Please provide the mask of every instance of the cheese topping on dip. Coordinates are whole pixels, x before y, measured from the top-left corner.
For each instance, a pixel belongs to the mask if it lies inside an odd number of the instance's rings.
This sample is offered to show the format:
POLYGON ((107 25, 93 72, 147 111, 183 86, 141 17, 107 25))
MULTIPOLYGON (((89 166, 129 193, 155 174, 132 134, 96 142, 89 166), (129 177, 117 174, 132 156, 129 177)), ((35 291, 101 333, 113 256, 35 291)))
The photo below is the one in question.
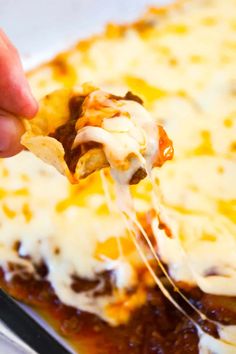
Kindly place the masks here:
MULTIPOLYGON (((199 287, 204 294, 235 296, 236 242, 235 218, 236 212, 235 158, 236 114, 235 83, 236 79, 236 23, 236 0, 193 0, 183 1, 168 9, 151 9, 140 22, 131 26, 108 26, 105 34, 84 42, 29 74, 29 79, 35 95, 40 98, 55 90, 66 86, 69 90, 83 82, 93 81, 103 90, 122 97, 129 90, 143 99, 145 106, 158 124, 162 124, 173 141, 175 156, 173 160, 159 169, 154 170, 152 179, 159 185, 161 206, 159 212, 162 228, 154 213, 151 221, 157 252, 172 278, 180 286, 199 287)), ((1 221, 0 243, 1 264, 10 278, 12 271, 7 264, 11 261, 23 263, 34 272, 32 264, 43 260, 49 267, 48 277, 60 299, 67 304, 95 313, 112 324, 125 323, 134 309, 146 302, 144 281, 139 281, 138 274, 143 265, 137 251, 128 240, 127 227, 118 211, 107 208, 108 202, 102 187, 102 175, 96 172, 76 186, 71 187, 57 171, 37 160, 27 151, 18 156, 1 162, 1 221), (80 295, 71 291, 71 274, 95 280, 103 271, 111 271, 114 291, 108 296, 96 296, 88 291, 80 295), (127 292, 130 288, 135 289, 132 299, 127 306, 127 292), (15 241, 20 241, 19 255, 14 248, 15 241), (31 260, 21 255, 30 255, 31 260)), ((203 354, 210 352, 221 354, 235 353, 236 342, 235 325, 218 325, 218 339, 199 331, 199 352, 203 354)), ((144 179, 136 186, 131 187, 136 211, 141 214, 154 209, 150 196, 150 181, 144 179)), ((110 196, 114 197, 114 187, 110 179, 108 186, 110 196)), ((152 260, 149 250, 143 246, 147 259, 152 260)))

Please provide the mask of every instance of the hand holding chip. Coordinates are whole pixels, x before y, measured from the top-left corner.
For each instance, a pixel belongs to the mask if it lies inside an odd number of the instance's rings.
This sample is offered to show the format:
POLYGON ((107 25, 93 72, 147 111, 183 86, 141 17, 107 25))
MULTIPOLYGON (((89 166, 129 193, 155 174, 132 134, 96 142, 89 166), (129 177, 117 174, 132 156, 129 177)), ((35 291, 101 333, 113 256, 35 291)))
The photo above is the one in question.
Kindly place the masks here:
POLYGON ((143 105, 141 99, 129 91, 122 97, 104 91, 88 83, 86 83, 73 89, 60 89, 50 93, 40 100, 38 113, 33 120, 24 120, 26 132, 22 137, 21 141, 24 146, 45 162, 55 167, 59 172, 67 177, 71 183, 77 183, 91 174, 106 167, 110 167, 113 177, 118 183, 123 185, 139 183, 154 167, 160 167, 166 161, 173 158, 173 146, 164 129, 158 125, 143 105))
POLYGON ((109 166, 118 171, 122 170, 122 177, 128 178, 128 184, 137 183, 146 176, 146 170, 143 166, 144 160, 153 159, 157 149, 159 158, 163 157, 164 161, 155 160, 154 166, 159 166, 167 159, 172 158, 172 146, 170 140, 162 138, 167 135, 159 128, 158 134, 156 125, 142 106, 142 101, 130 92, 125 97, 113 96, 87 84, 83 85, 80 94, 74 95, 66 90, 59 91, 46 97, 37 116, 30 124, 27 119, 35 116, 38 110, 37 103, 32 95, 23 70, 18 52, 1 29, 0 32, 0 157, 8 157, 14 155, 23 149, 23 145, 40 157, 56 167, 59 171, 67 176, 71 182, 76 183, 80 179, 101 168, 109 166), (69 119, 69 111, 70 103, 74 98, 79 99, 81 111, 74 119, 79 120, 72 131, 68 130, 71 125, 71 119, 69 119), (74 136, 74 144, 65 149, 59 138, 51 135, 66 129, 69 132, 66 137, 66 147, 74 136), (133 171, 130 177, 128 172, 127 163, 133 171), (23 126, 23 120, 18 118, 23 116, 26 120, 23 126), (21 140, 25 127, 27 132, 21 140), (67 159, 69 153, 69 165, 67 159))
POLYGON ((20 60, 19 55, 16 49, 9 40, 4 32, 0 28, 0 157, 8 157, 16 154, 23 148, 20 143, 20 139, 24 129, 21 121, 16 117, 21 116, 31 118, 37 113, 37 103, 33 97, 26 79, 24 73, 20 60))

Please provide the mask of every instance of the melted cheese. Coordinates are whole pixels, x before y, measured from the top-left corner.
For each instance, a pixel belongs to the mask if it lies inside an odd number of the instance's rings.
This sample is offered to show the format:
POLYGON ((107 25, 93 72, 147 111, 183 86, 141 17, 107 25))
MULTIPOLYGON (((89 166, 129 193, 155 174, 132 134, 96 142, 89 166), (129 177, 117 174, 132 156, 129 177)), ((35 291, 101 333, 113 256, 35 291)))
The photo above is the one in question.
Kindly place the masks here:
MULTIPOLYGON (((158 151, 158 136, 157 125, 150 115, 142 105, 134 101, 120 100, 111 104, 107 109, 111 109, 114 116, 113 110, 117 111, 116 117, 108 116, 102 120, 101 127, 95 126, 86 126, 79 130, 72 147, 74 148, 81 144, 88 142, 95 142, 101 144, 115 180, 119 184, 128 186, 129 182, 136 171, 140 168, 150 171, 155 157, 158 151)), ((86 101, 96 102, 98 100, 102 101, 104 93, 98 90, 91 93, 86 101)), ((90 113, 91 120, 92 114, 96 114, 96 110, 90 113)), ((85 110, 85 114, 89 114, 85 110)))
MULTIPOLYGON (((109 296, 93 297, 93 290, 81 293, 75 293, 72 288, 73 276, 89 279, 96 279, 96 274, 106 271, 114 271, 114 284, 119 289, 124 289, 136 285, 137 280, 135 272, 136 266, 142 266, 134 248, 130 244, 126 227, 117 211, 111 213, 105 208, 106 204, 105 196, 99 189, 99 184, 97 180, 97 192, 86 196, 81 206, 79 193, 76 198, 70 196, 71 188, 67 180, 52 168, 34 157, 28 152, 24 152, 15 157, 1 162, 8 174, 7 178, 3 173, 0 178, 1 182, 4 187, 0 202, 1 231, 0 236, 0 263, 5 269, 7 276, 11 276, 15 274, 8 271, 8 261, 24 266, 30 272, 35 272, 31 262, 37 265, 44 261, 49 270, 47 278, 51 283, 56 293, 62 302, 89 312, 95 313, 112 323, 116 324, 122 316, 117 311, 117 316, 108 317, 109 305, 114 306, 119 301, 120 293, 109 296), (124 250, 122 257, 110 249, 113 239, 122 236, 121 246, 124 250), (30 218, 24 213, 25 204, 31 212, 30 218), (20 242, 19 255, 14 248, 14 244, 20 242), (57 207, 67 199, 67 205, 62 208, 57 207), (25 255, 30 256, 31 260, 22 259, 25 255)), ((143 303, 143 294, 139 299, 143 303)))
POLYGON ((163 234, 156 235, 159 241, 159 250, 163 260, 170 264, 171 275, 177 280, 186 281, 197 284, 204 292, 215 294, 235 295, 236 291, 235 282, 236 277, 235 268, 236 260, 234 251, 236 246, 236 227, 234 219, 233 207, 236 196, 236 191, 232 188, 236 169, 235 163, 229 160, 215 157, 198 157, 180 161, 159 173, 164 175, 161 179, 163 196, 166 204, 165 208, 168 215, 168 225, 172 227, 174 237, 170 239, 163 234), (227 205, 228 211, 224 212, 222 205, 227 205), (218 171, 219 166, 223 169, 223 173, 218 171), (178 190, 175 189, 178 184, 178 190))
MULTIPOLYGON (((168 264, 170 273, 175 281, 182 281, 198 286, 206 293, 236 296, 235 278, 236 258, 235 202, 236 198, 235 180, 236 172, 235 168, 236 107, 235 92, 236 54, 235 47, 236 29, 235 0, 191 0, 170 9, 162 16, 153 9, 144 18, 147 28, 141 31, 133 27, 124 28, 123 34, 112 36, 109 32, 66 53, 62 59, 77 72, 72 84, 94 81, 98 86, 115 94, 124 94, 128 88, 142 97, 152 116, 159 122, 163 123, 175 146, 175 159, 156 172, 162 194, 161 216, 171 231, 172 238, 167 237, 163 230, 159 230, 157 220, 153 220, 152 227, 158 243, 158 251, 162 261, 168 264)), ((33 271, 30 262, 19 258, 12 249, 13 242, 22 238, 21 253, 30 252, 35 262, 42 258, 50 265, 49 276, 59 297, 66 303, 94 312, 114 324, 128 318, 126 313, 117 319, 118 313, 117 300, 124 297, 113 294, 108 298, 91 298, 91 294, 84 294, 80 297, 70 292, 70 272, 95 279, 97 270, 114 269, 116 286, 123 290, 137 281, 136 274, 141 261, 136 252, 114 259, 108 250, 104 251, 104 258, 97 257, 98 244, 105 246, 110 238, 126 235, 126 227, 117 211, 113 210, 101 217, 101 211, 106 203, 98 181, 100 177, 96 175, 88 187, 74 192, 73 199, 66 181, 49 167, 24 153, 18 157, 4 161, 5 169, 2 168, 0 198, 2 223, 0 237, 1 264, 6 265, 7 260, 15 259, 26 264, 33 271), (26 202, 31 212, 31 220, 27 223, 22 208, 26 202), (59 245, 63 252, 58 256, 54 255, 52 248, 59 245), (28 193, 22 195, 17 192, 26 188, 28 193), (63 211, 58 212, 58 204, 63 211)), ((220 339, 215 339, 199 330, 199 349, 202 354, 213 352, 218 354, 235 352, 236 337, 235 326, 219 326, 220 339)), ((63 77, 56 79, 54 65, 49 63, 32 73, 29 78, 33 91, 38 98, 51 91, 64 85, 63 77)), ((150 192, 150 182, 144 181, 137 187, 132 188, 132 195, 136 195, 135 206, 143 211, 151 209, 150 192)), ((126 129, 126 119, 116 121, 116 129, 126 129)), ((138 303, 132 302, 133 308, 146 301, 142 294, 138 303)), ((112 131, 109 122, 105 122, 105 130, 112 131)), ((112 184, 108 186, 114 195, 112 184)))

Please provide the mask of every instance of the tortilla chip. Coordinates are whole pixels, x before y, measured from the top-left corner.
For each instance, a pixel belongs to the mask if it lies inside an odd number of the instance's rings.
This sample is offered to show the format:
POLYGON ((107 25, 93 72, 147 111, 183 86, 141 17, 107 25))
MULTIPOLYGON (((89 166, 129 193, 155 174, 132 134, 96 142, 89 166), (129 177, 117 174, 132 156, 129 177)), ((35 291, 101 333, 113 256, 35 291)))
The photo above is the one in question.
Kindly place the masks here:
MULTIPOLYGON (((76 173, 78 179, 74 176, 69 169, 64 157, 65 155, 65 151, 62 143, 49 135, 54 133, 58 127, 65 125, 69 121, 70 117, 69 101, 76 95, 86 95, 94 90, 94 88, 88 84, 86 84, 75 92, 65 89, 57 90, 45 96, 39 103, 39 110, 35 118, 31 120, 24 119, 24 123, 26 131, 21 140, 22 145, 23 145, 34 154, 45 162, 55 167, 58 171, 69 179, 71 183, 75 183, 80 178, 84 178, 82 173, 81 177, 76 173)), ((92 166, 92 161, 86 162, 84 157, 83 166, 92 166)), ((82 172, 82 167, 78 169, 82 172)))
POLYGON ((75 175, 76 177, 81 179, 86 177, 94 172, 103 169, 101 168, 109 167, 109 164, 103 151, 104 150, 102 150, 98 148, 94 148, 85 153, 78 161, 76 168, 75 175))
MULTIPOLYGON (((76 183, 81 179, 86 177, 96 171, 109 166, 113 168, 118 168, 120 174, 123 170, 130 179, 131 183, 137 183, 146 176, 143 155, 144 143, 138 143, 143 135, 136 132, 141 128, 137 125, 134 130, 137 134, 137 142, 135 136, 129 133, 126 125, 133 124, 131 114, 128 109, 124 110, 124 102, 136 102, 131 105, 131 111, 136 109, 141 110, 141 114, 147 112, 142 108, 140 99, 128 92, 125 97, 115 96, 97 89, 89 84, 86 84, 73 91, 64 89, 56 91, 44 97, 41 101, 39 111, 35 118, 31 120, 24 120, 25 127, 26 131, 22 138, 21 143, 28 149, 45 162, 55 167, 59 172, 67 177, 71 183, 76 183), (136 169, 130 177, 126 170, 130 167, 131 163, 135 166, 136 169), (109 127, 108 132, 104 127, 104 122, 114 118, 111 124, 105 124, 109 127), (107 154, 105 139, 109 140, 109 148, 111 153, 107 154), (92 135, 87 138, 86 133, 87 131, 95 133, 92 135), (126 146, 131 146, 129 150, 125 156, 126 146), (113 151, 118 154, 111 158, 113 151), (81 132, 85 137, 81 141, 81 132), (119 128, 113 130, 113 125, 119 128), (117 125, 117 117, 120 123, 117 125), (135 154, 132 149, 135 146, 135 154), (122 130, 124 125, 126 129, 122 130), (134 174, 136 178, 132 178, 134 174)), ((168 143, 169 139, 165 139, 165 150, 168 143)), ((157 129, 156 139, 159 139, 157 129)), ((163 146, 163 138, 161 141, 163 146)))

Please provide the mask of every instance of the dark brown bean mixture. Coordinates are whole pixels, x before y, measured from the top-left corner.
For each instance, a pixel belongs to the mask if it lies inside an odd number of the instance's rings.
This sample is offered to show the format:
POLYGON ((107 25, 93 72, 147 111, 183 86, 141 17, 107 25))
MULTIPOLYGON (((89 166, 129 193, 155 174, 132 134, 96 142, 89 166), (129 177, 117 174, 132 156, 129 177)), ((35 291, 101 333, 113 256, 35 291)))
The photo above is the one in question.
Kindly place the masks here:
POLYGON ((113 275, 112 271, 105 271, 99 274, 98 273, 97 279, 92 281, 92 280, 78 278, 75 274, 72 278, 73 280, 72 286, 71 286, 73 290, 77 293, 91 290, 96 289, 94 293, 94 296, 108 295, 112 294, 113 280, 113 275))
POLYGON ((78 160, 81 155, 81 145, 72 150, 72 146, 77 133, 75 127, 78 118, 82 112, 82 107, 85 97, 83 96, 75 96, 69 101, 70 117, 68 122, 56 129, 57 130, 53 133, 49 135, 61 142, 65 151, 65 160, 71 172, 75 172, 75 170, 78 160))
POLYGON ((132 176, 130 180, 129 179, 129 184, 131 185, 139 183, 140 180, 144 179, 147 175, 147 173, 145 169, 141 167, 132 175, 132 176))
MULTIPOLYGON (((82 114, 82 109, 83 103, 86 97, 86 96, 77 95, 71 98, 69 102, 70 117, 68 121, 63 125, 57 128, 55 132, 51 133, 50 136, 56 139, 61 142, 65 151, 65 160, 68 166, 70 171, 74 173, 75 171, 78 160, 82 155, 90 149, 100 145, 93 142, 84 144, 72 150, 72 146, 77 133, 75 129, 75 126, 78 119, 82 114)), ((139 97, 135 95, 128 91, 124 97, 112 95, 109 97, 121 100, 132 100, 142 104, 143 102, 139 97)))
POLYGON ((118 100, 126 100, 130 101, 128 100, 134 101, 142 105, 143 105, 143 100, 138 96, 134 94, 130 91, 129 91, 124 95, 126 96, 120 96, 111 94, 110 97, 111 98, 118 100))
MULTIPOLYGON (((0 285, 18 299, 35 306, 46 313, 48 318, 53 319, 53 324, 58 331, 67 338, 77 347, 76 343, 83 342, 87 349, 86 353, 95 354, 198 354, 198 336, 192 323, 176 310, 157 288, 149 288, 146 304, 135 311, 127 325, 112 327, 96 316, 62 304, 55 294, 51 286, 44 278, 47 274, 46 266, 39 266, 38 273, 42 276, 40 281, 25 273, 22 277, 17 276, 9 282, 4 281, 3 271, 0 271, 0 285)), ((217 296, 205 294, 196 288, 189 289, 186 285, 185 293, 194 304, 211 318, 226 324, 236 324, 236 297, 217 296)), ((73 288, 77 292, 95 288, 99 283, 74 277, 73 288)), ((99 276, 104 279, 104 293, 110 293, 112 273, 107 272, 99 276)), ((195 317, 205 331, 217 337, 216 328, 208 322, 204 323, 195 317)), ((180 300, 176 294, 171 294, 189 314, 193 316, 188 307, 180 300)))

